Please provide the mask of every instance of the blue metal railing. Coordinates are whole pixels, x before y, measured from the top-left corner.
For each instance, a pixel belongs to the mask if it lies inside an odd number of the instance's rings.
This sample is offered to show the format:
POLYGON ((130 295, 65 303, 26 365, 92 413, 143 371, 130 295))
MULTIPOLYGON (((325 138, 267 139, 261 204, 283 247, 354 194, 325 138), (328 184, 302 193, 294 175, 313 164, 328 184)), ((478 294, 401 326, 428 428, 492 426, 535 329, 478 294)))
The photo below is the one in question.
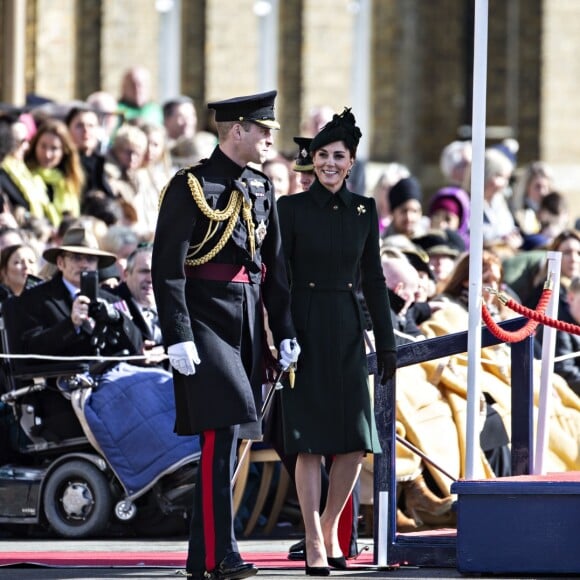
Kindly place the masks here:
MULTIPOLYGON (((456 537, 424 533, 420 535, 402 535, 396 533, 396 439, 395 435, 396 419, 396 383, 394 379, 380 389, 376 380, 374 399, 376 424, 383 453, 374 456, 374 556, 376 565, 379 551, 378 541, 384 542, 385 538, 378 538, 379 506, 378 498, 382 492, 389 491, 388 498, 388 528, 386 540, 387 567, 405 563, 419 566, 456 567, 456 537)), ((511 459, 513 476, 531 473, 532 468, 533 428, 533 337, 511 344, 511 432, 511 459)), ((400 346, 397 350, 397 367, 399 368, 431 360, 467 352, 467 331, 400 346)), ((503 342, 495 337, 484 325, 482 331, 482 347, 497 345, 503 342)), ((499 324, 504 330, 513 331, 520 329, 528 320, 520 317, 499 324)), ((376 354, 368 355, 369 372, 376 375, 376 354)))

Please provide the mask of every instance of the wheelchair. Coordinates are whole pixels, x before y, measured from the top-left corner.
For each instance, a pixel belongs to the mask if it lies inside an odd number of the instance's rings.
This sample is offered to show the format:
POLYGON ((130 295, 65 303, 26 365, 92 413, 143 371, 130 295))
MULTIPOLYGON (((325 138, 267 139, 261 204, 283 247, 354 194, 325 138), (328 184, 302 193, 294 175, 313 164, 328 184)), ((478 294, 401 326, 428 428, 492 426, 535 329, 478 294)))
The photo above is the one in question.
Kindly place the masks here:
MULTIPOLYGON (((62 537, 78 539, 108 534, 138 536, 163 536, 186 533, 200 454, 199 447, 194 445, 191 453, 181 453, 178 459, 142 483, 139 488, 130 488, 120 474, 122 469, 112 463, 86 418, 85 407, 99 387, 99 380, 103 373, 103 362, 90 366, 85 362, 32 362, 32 358, 9 357, 10 353, 23 352, 18 348, 17 321, 13 320, 9 306, 5 304, 0 315, 0 342, 4 356, 0 364, 0 442, 0 529, 16 535, 36 530, 62 537)), ((139 442, 133 444, 132 452, 139 453, 139 442)), ((141 446, 151 446, 151 440, 141 440, 141 446)))

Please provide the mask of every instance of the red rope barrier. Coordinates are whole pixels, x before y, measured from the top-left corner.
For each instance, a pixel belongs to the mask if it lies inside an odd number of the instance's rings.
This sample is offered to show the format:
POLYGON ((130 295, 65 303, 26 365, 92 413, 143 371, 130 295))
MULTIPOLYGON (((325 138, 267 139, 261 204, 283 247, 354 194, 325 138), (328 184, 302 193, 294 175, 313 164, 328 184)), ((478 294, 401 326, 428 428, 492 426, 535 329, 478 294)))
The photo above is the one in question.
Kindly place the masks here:
MULTIPOLYGON (((503 329, 495 322, 484 303, 482 306, 482 316, 483 320, 491 332, 498 338, 504 342, 520 342, 534 333, 540 322, 528 315, 529 321, 520 329, 516 331, 507 331, 503 329)), ((552 292, 551 288, 545 288, 542 293, 537 306, 537 311, 543 315, 551 298, 552 292)), ((507 300, 498 294, 498 298, 507 306, 514 310, 513 305, 521 306, 511 299, 507 300)), ((526 309, 533 313, 537 312, 526 309)), ((520 312, 520 314, 526 315, 520 312)))
POLYGON ((537 312, 525 307, 510 299, 506 303, 507 306, 516 312, 533 320, 540 324, 554 328, 571 334, 580 335, 580 326, 575 324, 570 323, 551 318, 547 316, 542 312, 537 312))
POLYGON ((528 322, 520 329, 512 332, 506 331, 499 326, 492 317, 484 303, 482 306, 482 318, 489 329, 495 336, 504 342, 518 342, 530 336, 536 329, 539 324, 542 324, 570 334, 580 335, 580 325, 570 323, 551 318, 545 315, 545 311, 552 295, 552 290, 548 284, 543 291, 538 303, 536 311, 528 308, 509 298, 505 294, 497 293, 498 299, 506 306, 515 312, 527 318, 528 322))

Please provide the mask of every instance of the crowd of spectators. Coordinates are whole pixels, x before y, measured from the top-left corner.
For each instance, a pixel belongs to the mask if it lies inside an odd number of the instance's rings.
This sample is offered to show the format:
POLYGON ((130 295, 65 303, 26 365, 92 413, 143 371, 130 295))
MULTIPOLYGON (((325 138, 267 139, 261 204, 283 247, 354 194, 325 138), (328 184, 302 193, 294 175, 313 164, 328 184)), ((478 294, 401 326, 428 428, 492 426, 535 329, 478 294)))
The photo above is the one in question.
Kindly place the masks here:
MULTIPOLYGON (((124 75, 118 97, 101 90, 71 105, 0 111, 0 278, 2 297, 23 293, 28 280, 49 279, 52 269, 41 257, 48 247, 58 246, 70 226, 83 227, 98 239, 100 249, 117 255, 117 264, 101 276, 126 288, 135 272, 135 260, 149 256, 149 251, 133 253, 141 245, 153 242, 158 204, 162 189, 176 170, 210 155, 217 141, 212 132, 199 130, 194 100, 181 94, 160 105, 151 98, 149 72, 143 67, 132 67, 124 75)), ((404 340, 417 340, 467 329, 471 144, 465 140, 441 145, 441 187, 427 193, 403 161, 387 164, 375 185, 362 191, 376 199, 383 256, 395 322, 404 340)), ((513 316, 487 289, 503 292, 534 309, 545 280, 545 251, 556 250, 563 254, 558 318, 579 323, 580 234, 568 207, 566 191, 557 191, 558 175, 540 159, 519 167, 513 140, 486 148, 484 161, 483 272, 486 305, 498 321, 513 316)), ((557 437, 576 446, 576 456, 551 436, 551 470, 580 469, 580 357, 569 357, 556 363, 554 421, 557 437)), ((503 347, 485 355, 487 404, 496 407, 509 431, 509 364, 503 347)), ((431 367, 423 369, 424 380, 442 390, 458 426, 463 421, 457 397, 465 399, 465 361, 456 356, 432 379, 431 367)), ((291 194, 301 189, 290 157, 279 151, 262 168, 274 183, 277 196, 291 194)), ((316 107, 302 126, 304 136, 312 137, 333 113, 329 107, 316 107)), ((580 342, 559 331, 556 356, 570 355, 580 342)), ((450 470, 462 476, 460 459, 453 459, 450 470)), ((162 341, 153 328, 148 339, 157 346, 162 341)), ((437 492, 448 497, 449 487, 441 483, 437 492)), ((542 332, 535 337, 541 346, 542 332)))

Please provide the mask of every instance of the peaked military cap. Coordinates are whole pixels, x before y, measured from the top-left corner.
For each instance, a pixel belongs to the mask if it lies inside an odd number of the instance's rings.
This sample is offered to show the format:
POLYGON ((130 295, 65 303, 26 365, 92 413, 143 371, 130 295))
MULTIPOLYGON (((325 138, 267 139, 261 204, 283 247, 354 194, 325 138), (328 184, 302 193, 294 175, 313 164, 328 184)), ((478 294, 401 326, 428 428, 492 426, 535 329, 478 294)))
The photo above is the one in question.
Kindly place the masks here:
POLYGON ((247 121, 252 122, 270 129, 279 129, 281 125, 275 120, 274 109, 274 102, 277 95, 277 91, 273 90, 268 92, 244 96, 237 97, 225 100, 208 103, 208 108, 215 110, 215 121, 217 122, 238 121, 236 122, 247 121))
POLYGON ((299 148, 298 153, 294 161, 292 169, 299 172, 312 172, 314 169, 313 161, 309 149, 312 138, 306 137, 294 137, 293 139, 299 148))

